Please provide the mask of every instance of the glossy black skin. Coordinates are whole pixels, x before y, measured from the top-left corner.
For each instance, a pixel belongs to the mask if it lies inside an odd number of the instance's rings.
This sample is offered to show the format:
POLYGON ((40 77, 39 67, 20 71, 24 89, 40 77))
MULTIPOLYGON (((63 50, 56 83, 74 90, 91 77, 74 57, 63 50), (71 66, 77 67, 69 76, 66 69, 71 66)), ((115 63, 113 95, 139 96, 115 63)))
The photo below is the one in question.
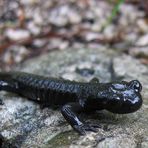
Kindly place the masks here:
POLYGON ((140 108, 142 104, 142 98, 140 94, 142 87, 138 80, 133 80, 129 82, 123 81, 119 82, 105 83, 99 83, 98 79, 95 78, 89 82, 85 83, 66 80, 53 78, 49 78, 32 74, 25 73, 21 72, 0 72, 0 90, 3 90, 15 93, 28 98, 37 102, 44 106, 52 107, 57 106, 61 107, 61 112, 69 124, 79 133, 83 135, 88 131, 96 131, 96 125, 83 123, 78 116, 79 113, 84 112, 88 112, 105 109, 111 112, 120 114, 124 114, 134 112, 140 108))

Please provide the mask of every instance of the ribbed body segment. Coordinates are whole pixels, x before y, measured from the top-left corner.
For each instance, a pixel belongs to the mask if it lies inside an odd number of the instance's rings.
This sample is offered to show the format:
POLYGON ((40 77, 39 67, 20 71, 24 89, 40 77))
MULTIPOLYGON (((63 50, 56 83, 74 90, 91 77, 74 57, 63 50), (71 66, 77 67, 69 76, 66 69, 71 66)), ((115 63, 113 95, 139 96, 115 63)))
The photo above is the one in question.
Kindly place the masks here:
POLYGON ((76 101, 79 94, 83 85, 82 85, 78 82, 70 81, 61 79, 51 78, 40 76, 32 74, 25 73, 19 72, 10 72, 12 73, 7 73, 7 78, 5 74, 5 82, 8 82, 8 84, 15 84, 17 85, 16 88, 13 88, 12 91, 28 98, 35 101, 41 102, 50 106, 51 105, 62 105, 68 102, 74 102, 76 101))

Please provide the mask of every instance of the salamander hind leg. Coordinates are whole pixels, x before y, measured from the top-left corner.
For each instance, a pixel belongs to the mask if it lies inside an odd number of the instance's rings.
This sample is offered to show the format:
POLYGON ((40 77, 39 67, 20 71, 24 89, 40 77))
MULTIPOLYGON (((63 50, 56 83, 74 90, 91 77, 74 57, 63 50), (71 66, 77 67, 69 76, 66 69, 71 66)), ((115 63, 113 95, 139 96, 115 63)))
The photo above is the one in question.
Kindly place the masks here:
MULTIPOLYGON (((0 83, 0 91, 5 89, 3 88, 7 86, 5 85, 9 85, 7 83, 1 80, 0 83)), ((4 105, 4 103, 2 99, 0 99, 0 105, 4 105)))
POLYGON ((18 88, 18 84, 16 82, 10 81, 11 82, 7 81, 0 80, 0 92, 2 90, 12 92, 16 92, 18 88))
POLYGON ((4 105, 4 103, 2 99, 0 99, 0 105, 4 105))
POLYGON ((83 111, 83 107, 78 103, 70 103, 65 105, 64 105, 61 110, 62 113, 64 117, 67 121, 73 128, 73 129, 79 133, 79 134, 84 135, 86 134, 86 130, 87 131, 97 132, 97 129, 95 129, 100 127, 97 125, 85 123, 82 122, 77 115, 79 113, 83 111))
MULTIPOLYGON (((0 81, 0 91, 4 90, 5 91, 11 92, 14 93, 12 92, 17 93, 18 88, 17 83, 9 82, 1 80, 0 81)), ((0 105, 4 105, 4 103, 2 99, 0 99, 0 105)))

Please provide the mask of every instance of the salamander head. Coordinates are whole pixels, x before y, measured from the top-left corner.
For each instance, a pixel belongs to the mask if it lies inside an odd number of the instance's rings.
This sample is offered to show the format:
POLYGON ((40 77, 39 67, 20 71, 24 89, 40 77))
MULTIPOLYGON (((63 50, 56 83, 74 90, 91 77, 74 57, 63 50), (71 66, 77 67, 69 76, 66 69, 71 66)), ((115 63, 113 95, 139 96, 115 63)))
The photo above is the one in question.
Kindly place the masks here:
MULTIPOLYGON (((106 87, 106 91, 103 91, 102 93, 106 101, 105 103, 106 103, 105 109, 114 113, 123 114, 134 112, 140 108, 142 104, 142 98, 140 93, 142 89, 142 87, 141 83, 137 80, 133 80, 129 82, 127 82, 123 81, 118 83, 108 83, 106 87)), ((100 93, 97 94, 100 95, 100 93)))

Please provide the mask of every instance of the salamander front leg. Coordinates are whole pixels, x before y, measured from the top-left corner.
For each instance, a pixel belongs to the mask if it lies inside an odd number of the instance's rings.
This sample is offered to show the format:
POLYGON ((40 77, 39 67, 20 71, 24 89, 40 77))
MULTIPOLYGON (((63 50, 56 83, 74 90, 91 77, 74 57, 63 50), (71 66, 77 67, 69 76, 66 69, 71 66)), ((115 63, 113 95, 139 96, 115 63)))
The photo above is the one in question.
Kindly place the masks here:
POLYGON ((61 110, 62 113, 64 117, 67 121, 79 134, 84 135, 86 134, 86 131, 90 131, 97 132, 96 128, 100 127, 99 126, 91 124, 86 124, 81 121, 77 115, 79 113, 83 111, 83 107, 78 103, 70 103, 65 105, 64 105, 61 110))

